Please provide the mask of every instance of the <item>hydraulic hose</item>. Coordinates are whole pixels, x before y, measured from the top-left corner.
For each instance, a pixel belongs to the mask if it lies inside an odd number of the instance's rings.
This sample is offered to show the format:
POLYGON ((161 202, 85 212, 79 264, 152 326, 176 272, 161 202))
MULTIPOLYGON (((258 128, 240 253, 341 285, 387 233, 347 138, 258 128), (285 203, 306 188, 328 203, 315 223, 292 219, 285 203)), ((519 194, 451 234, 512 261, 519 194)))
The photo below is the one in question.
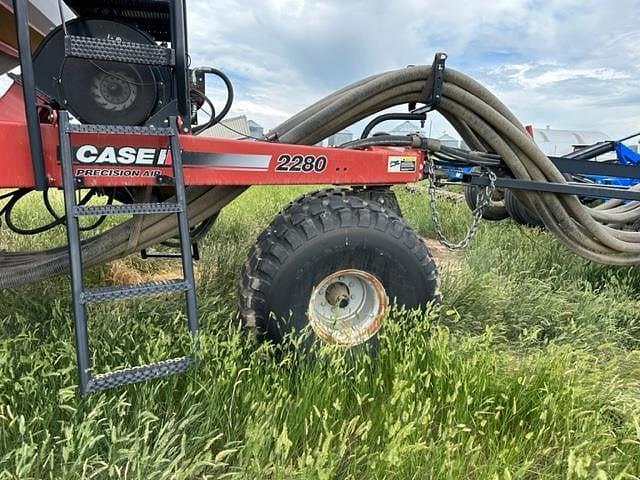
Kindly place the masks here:
MULTIPOLYGON (((514 178, 547 182, 566 183, 566 179, 536 145, 512 112, 486 88, 468 76, 449 68, 444 73, 443 95, 438 110, 452 125, 467 144, 477 151, 500 155, 514 178)), ((572 252, 596 262, 617 265, 631 265, 640 263, 640 233, 626 230, 626 225, 640 221, 640 204, 633 202, 626 204, 613 199, 593 208, 583 205, 576 196, 522 191, 515 194, 538 214, 548 229, 572 252)), ((431 79, 431 66, 417 66, 371 76, 348 86, 316 102, 269 132, 267 138, 284 143, 311 145, 371 115, 397 105, 424 102, 424 87, 431 79)), ((86 265, 94 265, 125 256, 175 235, 176 219, 169 215, 145 216, 138 246, 128 246, 131 222, 126 222, 83 243, 83 258, 86 265)), ((12 287, 62 272, 69 268, 66 247, 38 252, 0 253, 0 287, 12 287)), ((190 222, 193 226, 216 213, 248 187, 198 187, 188 189, 190 222)))

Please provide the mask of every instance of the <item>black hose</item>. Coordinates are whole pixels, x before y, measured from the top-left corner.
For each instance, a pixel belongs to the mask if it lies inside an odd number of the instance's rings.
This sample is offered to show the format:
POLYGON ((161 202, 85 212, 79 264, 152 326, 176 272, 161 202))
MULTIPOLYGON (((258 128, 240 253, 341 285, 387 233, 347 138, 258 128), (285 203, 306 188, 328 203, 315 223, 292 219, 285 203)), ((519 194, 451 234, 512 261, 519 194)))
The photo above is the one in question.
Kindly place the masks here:
POLYGON ((227 98, 223 108, 218 115, 215 115, 215 110, 212 102, 204 93, 197 89, 192 88, 191 91, 202 98, 209 106, 211 110, 211 117, 206 124, 194 128, 192 133, 197 134, 202 132, 216 124, 226 117, 230 110, 234 100, 234 89, 231 81, 228 76, 218 69, 211 67, 202 67, 197 69, 198 72, 208 73, 219 77, 225 84, 227 91, 227 98))
POLYGON ((414 139, 408 136, 390 135, 381 135, 368 138, 354 140, 340 145, 340 148, 362 149, 377 146, 404 146, 409 147, 414 146, 418 149, 420 147, 420 143, 414 145, 414 139))
POLYGON ((382 115, 375 118, 366 125, 361 135, 361 139, 365 139, 369 137, 373 129, 378 125, 384 122, 392 120, 416 120, 424 122, 426 119, 426 113, 390 113, 382 115))
MULTIPOLYGON (((389 135, 380 135, 372 137, 354 140, 341 145, 340 148, 345 148, 362 149, 377 146, 400 146, 415 148, 420 148, 434 152, 439 152, 446 155, 447 158, 460 164, 472 164, 480 166, 491 166, 498 167, 501 163, 501 159, 499 155, 482 152, 473 152, 447 146, 443 145, 437 140, 424 138, 418 135, 401 136, 389 135)), ((439 155, 442 159, 444 155, 439 155)))
MULTIPOLYGON (((66 216, 57 213, 51 204, 49 196, 49 188, 42 193, 44 206, 48 212, 54 219, 52 222, 35 228, 29 229, 18 227, 15 223, 12 217, 13 210, 19 201, 33 190, 25 189, 10 193, 13 197, 7 203, 0 213, 4 214, 6 226, 15 233, 21 235, 30 236, 44 233, 58 226, 65 224, 66 220, 66 216)), ((106 220, 106 216, 101 216, 97 221, 90 225, 80 228, 81 231, 90 231, 96 229, 106 220)), ((78 205, 86 205, 96 194, 95 190, 90 190, 79 200, 78 205)), ((112 204, 114 194, 110 194, 107 204, 112 204)))

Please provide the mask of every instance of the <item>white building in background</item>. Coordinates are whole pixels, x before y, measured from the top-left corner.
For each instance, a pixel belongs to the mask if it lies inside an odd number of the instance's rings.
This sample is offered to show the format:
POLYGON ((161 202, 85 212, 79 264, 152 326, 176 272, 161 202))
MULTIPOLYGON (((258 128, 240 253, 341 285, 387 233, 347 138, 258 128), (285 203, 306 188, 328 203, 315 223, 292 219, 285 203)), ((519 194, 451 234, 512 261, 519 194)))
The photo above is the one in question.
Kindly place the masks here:
POLYGON ((251 136, 255 138, 263 138, 264 134, 264 129, 261 125, 256 122, 252 120, 248 120, 248 124, 251 136))
POLYGON ((392 129, 389 133, 392 135, 397 135, 399 136, 415 134, 424 135, 423 129, 417 124, 413 122, 409 121, 404 121, 392 129))
POLYGON ((461 144, 460 140, 455 138, 443 131, 443 133, 438 139, 444 147, 445 146, 455 148, 460 148, 461 144))
POLYGON ((595 131, 562 130, 552 129, 548 126, 542 129, 532 126, 527 126, 527 129, 540 149, 547 155, 554 156, 560 156, 565 155, 574 151, 576 147, 590 145, 603 141, 612 140, 609 136, 603 132, 595 131))
MULTIPOLYGON (((402 136, 416 134, 426 136, 425 131, 417 123, 409 121, 404 121, 388 132, 389 134, 402 136)), ((438 139, 443 145, 455 148, 460 148, 462 144, 460 140, 450 135, 444 130, 438 139)))
POLYGON ((246 115, 239 115, 241 116, 229 117, 226 118, 219 123, 209 128, 200 134, 204 136, 224 138, 235 139, 252 136, 251 135, 249 124, 246 115))
POLYGON ((353 140, 353 133, 347 130, 342 131, 337 133, 333 135, 328 138, 328 146, 332 147, 336 147, 353 140))
POLYGON ((263 127, 253 120, 248 120, 245 115, 239 115, 241 116, 228 117, 217 124, 204 131, 201 135, 212 137, 235 139, 244 138, 262 138, 264 134, 264 130, 263 127))

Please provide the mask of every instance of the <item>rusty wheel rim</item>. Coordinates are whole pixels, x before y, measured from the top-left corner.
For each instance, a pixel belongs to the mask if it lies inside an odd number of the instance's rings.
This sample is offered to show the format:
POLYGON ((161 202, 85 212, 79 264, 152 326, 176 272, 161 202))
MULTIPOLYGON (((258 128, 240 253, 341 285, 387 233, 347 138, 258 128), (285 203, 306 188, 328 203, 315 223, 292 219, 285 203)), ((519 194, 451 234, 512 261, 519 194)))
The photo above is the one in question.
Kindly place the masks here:
POLYGON ((352 347, 366 342, 376 334, 382 326, 388 306, 388 299, 382 283, 373 275, 365 271, 354 269, 337 271, 326 277, 314 288, 310 299, 308 311, 308 320, 315 333, 326 343, 346 347, 352 347))

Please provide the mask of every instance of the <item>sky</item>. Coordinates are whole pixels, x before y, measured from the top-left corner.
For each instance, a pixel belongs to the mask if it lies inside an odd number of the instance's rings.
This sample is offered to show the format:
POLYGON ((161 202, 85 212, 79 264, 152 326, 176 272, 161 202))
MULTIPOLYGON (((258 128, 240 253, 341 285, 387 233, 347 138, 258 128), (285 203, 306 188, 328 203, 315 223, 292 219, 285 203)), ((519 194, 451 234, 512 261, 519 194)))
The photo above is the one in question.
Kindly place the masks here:
MULTIPOLYGON (((487 86, 513 110, 524 124, 562 129, 600 130, 617 139, 640 129, 640 0, 495 0, 489 1, 376 0, 187 0, 192 64, 214 66, 226 72, 235 84, 236 100, 231 114, 245 114, 268 129, 330 92, 368 75, 413 64, 430 64, 436 51, 445 51, 449 56, 448 65, 473 77, 487 86)), ((435 113, 431 118, 434 136, 439 136, 443 130, 454 133, 435 113)), ((207 86, 220 109, 225 97, 213 82, 207 86)), ((352 129, 358 135, 361 124, 352 129)))
MULTIPOLYGON (((328 93, 368 75, 413 64, 430 64, 436 51, 449 53, 448 65, 481 81, 503 100, 525 124, 563 129, 600 130, 617 139, 640 128, 640 0, 503 0, 481 1, 439 0, 189 0, 190 46, 193 65, 209 64, 229 73, 236 87, 237 99, 234 111, 248 115, 266 127, 271 127, 328 93)), ((445 127, 443 120, 434 117, 434 133, 440 134, 445 127)))

